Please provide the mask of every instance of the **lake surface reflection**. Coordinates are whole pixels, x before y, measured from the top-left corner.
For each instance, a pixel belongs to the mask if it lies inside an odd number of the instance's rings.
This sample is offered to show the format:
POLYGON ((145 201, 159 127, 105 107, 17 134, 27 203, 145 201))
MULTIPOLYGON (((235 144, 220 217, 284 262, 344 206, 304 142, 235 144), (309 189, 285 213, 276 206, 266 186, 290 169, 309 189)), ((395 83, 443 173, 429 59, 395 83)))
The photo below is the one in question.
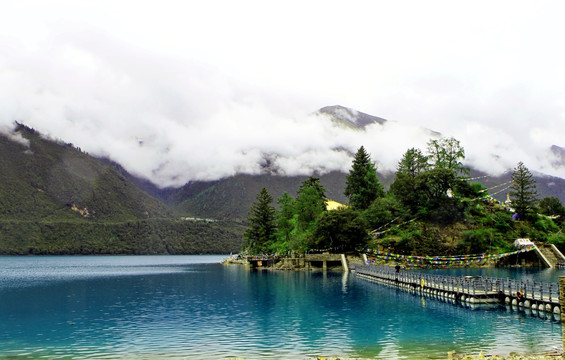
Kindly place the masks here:
POLYGON ((0 357, 33 358, 141 358, 224 359, 230 357, 253 359, 302 359, 319 355, 381 359, 446 358, 447 351, 497 353, 506 354, 512 351, 535 352, 561 348, 561 323, 549 317, 545 319, 501 307, 472 310, 448 303, 365 281, 343 273, 301 272, 251 272, 240 266, 218 264, 222 256, 99 256, 95 257, 0 257, 0 357))

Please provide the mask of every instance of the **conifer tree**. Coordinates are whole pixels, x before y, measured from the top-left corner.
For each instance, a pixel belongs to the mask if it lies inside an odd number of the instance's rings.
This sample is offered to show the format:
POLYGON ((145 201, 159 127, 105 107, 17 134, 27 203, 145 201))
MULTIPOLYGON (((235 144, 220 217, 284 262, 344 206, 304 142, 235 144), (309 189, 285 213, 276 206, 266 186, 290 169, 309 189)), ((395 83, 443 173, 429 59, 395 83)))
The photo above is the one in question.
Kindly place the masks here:
POLYGON ((244 240, 245 247, 250 253, 255 254, 265 253, 274 242, 276 238, 276 224, 275 217, 276 209, 270 204, 273 202, 273 198, 268 192, 266 188, 262 188, 262 189, 257 196, 257 201, 252 204, 247 221, 248 221, 248 226, 244 234, 244 240))
POLYGON ((304 251, 312 247, 312 232, 316 224, 318 218, 326 209, 325 204, 327 200, 325 193, 325 189, 320 183, 319 178, 313 177, 308 177, 301 185, 297 192, 297 196, 293 206, 295 214, 292 221, 295 225, 290 238, 289 249, 293 250, 304 251))
POLYGON ((512 202, 512 206, 520 218, 525 219, 529 217, 533 210, 536 204, 537 191, 535 181, 532 175, 522 162, 519 162, 513 172, 512 177, 512 182, 510 195, 512 202))
POLYGON ((353 209, 360 210, 366 210, 376 198, 384 196, 384 190, 378 179, 375 164, 371 162, 370 157, 362 145, 357 152, 354 158, 351 169, 346 179, 346 185, 344 193, 349 199, 349 204, 353 209))
POLYGON ((422 154, 421 150, 414 148, 409 148, 403 156, 401 160, 399 161, 396 174, 398 175, 401 174, 409 176, 413 178, 418 175, 425 171, 429 169, 428 162, 428 157, 422 154))
POLYGON ((325 209, 325 203, 327 200, 325 193, 325 189, 320 183, 319 178, 314 177, 310 177, 304 181, 297 192, 297 197, 295 203, 295 209, 298 216, 298 224, 299 230, 303 231, 309 228, 314 223, 316 219, 325 209))
POLYGON ((428 158, 418 149, 412 148, 407 150, 398 164, 395 180, 391 185, 390 192, 407 207, 413 212, 415 213, 420 199, 417 188, 417 183, 416 178, 429 169, 428 162, 427 164, 428 158))
POLYGON ((277 199, 277 203, 279 206, 279 210, 276 214, 277 226, 277 236, 278 242, 283 250, 287 250, 289 245, 291 241, 291 235, 296 225, 295 214, 295 199, 286 192, 282 196, 277 199))

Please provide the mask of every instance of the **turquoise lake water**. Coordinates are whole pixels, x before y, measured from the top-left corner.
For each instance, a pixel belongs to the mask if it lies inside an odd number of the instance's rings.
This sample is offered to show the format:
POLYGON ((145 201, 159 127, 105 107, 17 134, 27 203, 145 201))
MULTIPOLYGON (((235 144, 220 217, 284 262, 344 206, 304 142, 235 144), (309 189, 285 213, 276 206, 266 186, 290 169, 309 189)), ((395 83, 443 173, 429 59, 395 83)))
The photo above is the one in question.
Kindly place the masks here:
MULTIPOLYGON (((320 355, 378 359, 446 359, 448 351, 471 353, 479 350, 492 354, 507 354, 512 351, 538 352, 562 348, 561 323, 550 315, 543 319, 534 314, 509 309, 505 307, 470 309, 442 301, 411 294, 402 290, 368 282, 347 274, 327 272, 253 272, 236 265, 219 265, 222 256, 84 256, 80 257, 0 257, 0 358, 27 359, 43 358, 116 359, 222 359, 233 357, 252 359, 306 359, 320 355)), ((493 269, 483 276, 525 276, 546 281, 557 281, 558 271, 509 270, 493 269)))

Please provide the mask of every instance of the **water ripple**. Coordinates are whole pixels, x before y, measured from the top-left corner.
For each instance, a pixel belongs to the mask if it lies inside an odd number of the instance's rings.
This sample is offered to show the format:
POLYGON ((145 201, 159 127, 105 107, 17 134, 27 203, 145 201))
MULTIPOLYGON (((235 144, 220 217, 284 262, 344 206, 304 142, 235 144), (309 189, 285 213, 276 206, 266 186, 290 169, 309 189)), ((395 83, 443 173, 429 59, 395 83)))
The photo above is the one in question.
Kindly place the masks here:
MULTIPOLYGON (((144 264, 136 259, 131 266, 120 264, 112 267, 108 276, 83 277, 91 265, 95 269, 105 268, 109 257, 101 257, 101 264, 91 259, 79 270, 65 263, 57 271, 77 271, 79 275, 68 274, 65 281, 41 273, 31 276, 42 279, 41 285, 12 286, 0 284, 0 357, 17 356, 21 358, 142 359, 224 359, 231 356, 252 359, 301 359, 318 355, 388 359, 413 358, 415 354, 443 358, 448 351, 467 352, 484 349, 492 353, 544 350, 561 345, 561 324, 548 319, 542 320, 531 313, 517 312, 506 308, 473 311, 444 302, 421 297, 340 274, 304 273, 253 273, 239 267, 194 264, 176 265, 157 263, 144 264)), ((48 273, 58 266, 50 260, 47 265, 48 273)), ((15 276, 23 279, 32 271, 28 269, 15 276)))

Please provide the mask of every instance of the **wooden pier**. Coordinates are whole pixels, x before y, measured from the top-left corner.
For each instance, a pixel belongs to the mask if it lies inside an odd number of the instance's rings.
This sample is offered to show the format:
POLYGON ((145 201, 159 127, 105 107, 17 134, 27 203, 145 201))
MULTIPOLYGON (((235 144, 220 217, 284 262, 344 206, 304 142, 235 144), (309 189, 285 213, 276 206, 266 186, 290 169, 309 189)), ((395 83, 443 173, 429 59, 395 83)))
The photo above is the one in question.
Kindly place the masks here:
POLYGON ((560 306, 559 289, 558 284, 533 281, 469 276, 459 277, 427 274, 422 272, 401 270, 397 272, 394 267, 373 265, 362 265, 355 268, 356 276, 368 280, 409 290, 453 300, 460 303, 473 304, 505 304, 555 314, 561 314, 560 306), (520 291, 523 295, 519 296, 520 291))

